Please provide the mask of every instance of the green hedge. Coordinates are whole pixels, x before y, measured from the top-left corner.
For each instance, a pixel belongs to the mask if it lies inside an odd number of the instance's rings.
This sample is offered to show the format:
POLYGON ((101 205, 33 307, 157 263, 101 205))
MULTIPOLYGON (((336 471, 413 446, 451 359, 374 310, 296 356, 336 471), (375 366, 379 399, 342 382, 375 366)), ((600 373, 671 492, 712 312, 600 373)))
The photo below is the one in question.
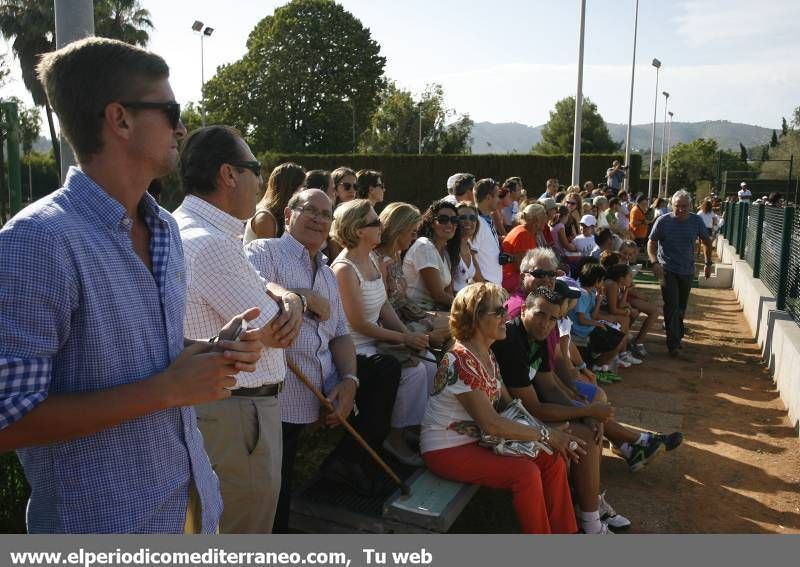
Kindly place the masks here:
POLYGON ((30 491, 21 466, 15 453, 0 454, 0 533, 25 533, 26 529, 25 520, 25 511, 30 491))
MULTIPOLYGON (((307 169, 321 169, 332 170, 345 164, 355 170, 366 168, 382 171, 388 190, 386 197, 388 201, 402 201, 411 203, 423 208, 446 194, 446 180, 455 172, 469 172, 480 178, 490 177, 500 181, 513 176, 521 177, 530 197, 537 197, 545 190, 545 183, 548 178, 557 177, 563 185, 569 185, 571 177, 572 155, 503 154, 457 155, 396 155, 336 154, 326 155, 265 153, 260 158, 264 167, 265 178, 276 165, 289 161, 299 163, 307 169)), ((614 159, 624 160, 623 154, 581 155, 581 181, 592 180, 595 184, 605 181, 605 172, 614 159)), ((632 186, 638 186, 641 167, 641 154, 632 154, 631 159, 632 186)))

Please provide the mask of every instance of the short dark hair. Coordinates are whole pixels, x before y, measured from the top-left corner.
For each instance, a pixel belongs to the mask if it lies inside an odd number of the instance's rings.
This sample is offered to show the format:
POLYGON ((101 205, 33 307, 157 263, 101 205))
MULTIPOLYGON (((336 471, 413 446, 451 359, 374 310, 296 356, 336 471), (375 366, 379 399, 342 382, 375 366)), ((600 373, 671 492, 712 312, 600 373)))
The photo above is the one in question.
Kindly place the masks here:
POLYGON ((453 194, 458 197, 462 196, 466 193, 474 188, 475 183, 475 179, 473 175, 468 173, 464 173, 458 175, 454 183, 453 194))
POLYGON ((305 178, 306 188, 320 189, 321 190, 327 192, 329 183, 331 179, 331 175, 329 171, 317 169, 315 170, 308 171, 305 178))
POLYGON ((495 189, 497 187, 497 183, 494 179, 488 178, 484 178, 477 182, 474 188, 474 193, 475 201, 479 203, 486 199, 495 189))
POLYGON ((613 236, 609 228, 603 227, 598 230, 595 235, 595 242, 597 246, 601 247, 612 241, 613 236))
POLYGON ((43 55, 37 67, 38 76, 43 86, 50 104, 58 116, 61 130, 74 150, 79 163, 84 163, 102 149, 101 132, 105 108, 112 102, 135 100, 147 92, 152 83, 169 77, 169 67, 162 57, 138 47, 113 39, 92 37, 73 42, 58 50, 43 55))
POLYGON ((556 292, 547 287, 540 286, 528 294, 525 301, 525 309, 527 310, 532 308, 535 300, 538 297, 542 297, 549 303, 560 306, 563 300, 563 298, 556 292))
POLYGON ((221 165, 243 159, 240 142, 242 138, 239 132, 232 127, 221 125, 213 125, 194 130, 183 143, 180 155, 180 176, 182 188, 186 194, 206 195, 216 191, 216 179, 221 165))
MULTIPOLYGON (((457 207, 458 206, 447 200, 443 199, 442 200, 434 201, 423 214, 419 231, 419 236, 432 238, 433 232, 433 223, 441 210, 447 208, 458 214, 457 207)), ((450 266, 458 266, 461 240, 461 227, 456 223, 454 236, 446 243, 446 249, 450 262, 450 266)))
POLYGON ((356 173, 357 194, 357 198, 367 198, 369 193, 369 188, 377 185, 383 176, 381 172, 373 170, 368 170, 362 169, 356 173))
POLYGON ((331 172, 331 176, 335 184, 338 185, 344 177, 349 176, 357 176, 354 170, 346 166, 340 166, 331 172))
POLYGON ((512 192, 517 190, 522 184, 521 178, 517 177, 510 177, 503 182, 503 187, 507 189, 512 192))
POLYGON ((581 286, 587 288, 595 285, 605 278, 606 270, 600 265, 596 263, 587 263, 580 269, 579 279, 581 286))
POLYGON ((616 281, 623 277, 627 276, 630 271, 630 265, 618 263, 613 265, 608 268, 606 274, 606 278, 611 280, 616 281))

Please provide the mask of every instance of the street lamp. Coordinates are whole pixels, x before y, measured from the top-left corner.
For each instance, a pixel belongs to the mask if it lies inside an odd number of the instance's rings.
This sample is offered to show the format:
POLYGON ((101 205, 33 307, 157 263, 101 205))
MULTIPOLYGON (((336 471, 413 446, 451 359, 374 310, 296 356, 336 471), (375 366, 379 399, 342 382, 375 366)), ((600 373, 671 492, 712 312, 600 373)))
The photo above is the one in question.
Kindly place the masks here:
POLYGON ((195 21, 192 25, 192 30, 200 34, 201 60, 201 102, 200 106, 201 114, 201 122, 204 127, 206 125, 205 118, 205 111, 204 106, 202 103, 203 96, 202 91, 204 84, 204 38, 208 36, 210 37, 215 29, 204 25, 204 23, 200 21, 195 21))
POLYGON ((418 139, 418 155, 422 155, 422 112, 423 102, 421 99, 418 103, 419 122, 418 139))
POLYGON ((654 113, 651 137, 651 146, 648 185, 648 200, 652 201, 652 182, 653 178, 654 156, 655 132, 658 95, 658 87, 659 71, 661 66, 661 62, 658 59, 654 58, 652 64, 656 69, 656 83, 654 107, 654 113))
POLYGON ((673 119, 673 112, 668 112, 669 118, 669 126, 667 132, 667 151, 665 180, 665 184, 664 195, 667 196, 668 194, 668 186, 669 164, 669 157, 671 141, 671 127, 673 119))
MULTIPOLYGON (((625 148, 625 154, 624 165, 629 166, 632 127, 632 115, 634 88, 636 50, 638 23, 638 10, 639 0, 636 0, 635 11, 634 36, 633 47, 632 66, 630 86, 629 113, 626 135, 625 148)), ((629 179, 630 173, 628 169, 624 178, 624 190, 629 194, 629 179)))
POLYGON ((579 24, 579 43, 578 66, 578 75, 577 84, 574 128, 573 139, 572 185, 579 185, 580 181, 581 129, 582 131, 582 106, 583 102, 582 89, 584 49, 585 15, 586 0, 581 0, 579 24))
POLYGON ((667 125, 667 113, 668 101, 670 94, 665 91, 661 93, 665 96, 664 122, 662 129, 661 151, 660 155, 659 166, 659 176, 658 195, 661 196, 662 182, 662 172, 664 168, 664 147, 666 135, 667 125))

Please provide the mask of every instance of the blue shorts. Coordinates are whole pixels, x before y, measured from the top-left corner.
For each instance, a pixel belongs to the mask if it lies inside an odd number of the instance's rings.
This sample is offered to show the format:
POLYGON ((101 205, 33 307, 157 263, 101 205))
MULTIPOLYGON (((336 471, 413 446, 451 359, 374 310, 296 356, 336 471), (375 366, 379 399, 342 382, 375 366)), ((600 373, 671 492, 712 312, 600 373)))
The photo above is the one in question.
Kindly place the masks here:
MULTIPOLYGON (((580 380, 575 380, 575 387, 579 394, 585 397, 589 403, 593 402, 596 396, 598 388, 597 386, 580 380)), ((578 407, 583 407, 586 405, 584 402, 573 400, 573 404, 578 407)))

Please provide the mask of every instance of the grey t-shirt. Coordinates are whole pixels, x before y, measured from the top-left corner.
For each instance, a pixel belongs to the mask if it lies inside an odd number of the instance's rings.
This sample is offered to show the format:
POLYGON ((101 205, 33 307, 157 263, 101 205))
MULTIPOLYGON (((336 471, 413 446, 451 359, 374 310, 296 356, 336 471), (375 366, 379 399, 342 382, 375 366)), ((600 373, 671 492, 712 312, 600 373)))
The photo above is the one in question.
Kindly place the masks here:
POLYGON ((650 235, 650 240, 658 241, 658 260, 663 265, 665 270, 682 275, 694 275, 694 243, 699 238, 709 238, 709 233, 702 219, 696 213, 689 213, 688 219, 681 221, 671 214, 662 215, 657 218, 650 235))

